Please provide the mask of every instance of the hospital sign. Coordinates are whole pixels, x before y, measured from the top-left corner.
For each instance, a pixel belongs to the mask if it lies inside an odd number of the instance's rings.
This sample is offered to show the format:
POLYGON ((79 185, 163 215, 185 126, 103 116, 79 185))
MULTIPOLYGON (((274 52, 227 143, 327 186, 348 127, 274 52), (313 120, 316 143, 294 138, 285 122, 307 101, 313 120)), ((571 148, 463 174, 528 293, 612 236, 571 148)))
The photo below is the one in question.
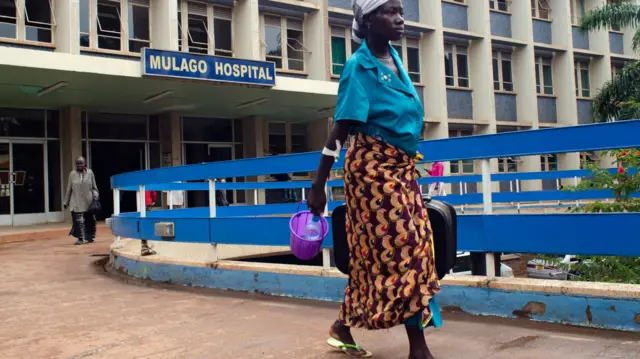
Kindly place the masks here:
POLYGON ((205 80, 219 82, 236 83, 263 86, 275 86, 275 63, 271 62, 249 60, 217 56, 203 55, 181 52, 160 50, 144 48, 142 58, 142 68, 144 76, 165 77, 187 79, 205 80))

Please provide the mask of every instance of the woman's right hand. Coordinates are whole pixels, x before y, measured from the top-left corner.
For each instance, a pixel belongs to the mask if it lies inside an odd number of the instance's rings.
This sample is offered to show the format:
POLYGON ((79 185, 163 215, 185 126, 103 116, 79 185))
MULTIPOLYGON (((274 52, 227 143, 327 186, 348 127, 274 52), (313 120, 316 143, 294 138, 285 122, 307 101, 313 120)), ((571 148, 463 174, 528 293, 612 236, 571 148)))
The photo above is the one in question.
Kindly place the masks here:
POLYGON ((317 186, 313 185, 311 189, 308 196, 307 204, 310 211, 315 215, 322 215, 326 206, 327 200, 326 194, 324 186, 317 186))

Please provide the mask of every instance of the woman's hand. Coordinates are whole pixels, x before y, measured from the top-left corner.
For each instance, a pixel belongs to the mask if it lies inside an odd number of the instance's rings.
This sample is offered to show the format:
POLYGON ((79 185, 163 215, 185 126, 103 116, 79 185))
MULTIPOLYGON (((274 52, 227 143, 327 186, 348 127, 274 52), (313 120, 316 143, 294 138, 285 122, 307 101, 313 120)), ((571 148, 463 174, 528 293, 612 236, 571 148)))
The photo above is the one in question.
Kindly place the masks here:
POLYGON ((322 215, 324 211, 327 201, 326 193, 324 187, 325 186, 317 186, 313 185, 310 191, 307 202, 308 207, 311 212, 315 215, 322 215))

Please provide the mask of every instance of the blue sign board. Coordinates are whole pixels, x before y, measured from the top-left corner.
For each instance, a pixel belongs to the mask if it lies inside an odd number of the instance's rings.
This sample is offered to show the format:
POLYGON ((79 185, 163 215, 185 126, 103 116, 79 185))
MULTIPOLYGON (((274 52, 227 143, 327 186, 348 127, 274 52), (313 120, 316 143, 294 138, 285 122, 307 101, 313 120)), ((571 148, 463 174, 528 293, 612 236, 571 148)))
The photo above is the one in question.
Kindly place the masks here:
POLYGON ((217 56, 200 55, 182 52, 169 51, 144 48, 142 58, 143 75, 147 76, 166 77, 203 80, 264 86, 275 86, 275 63, 271 62, 249 60, 217 56))

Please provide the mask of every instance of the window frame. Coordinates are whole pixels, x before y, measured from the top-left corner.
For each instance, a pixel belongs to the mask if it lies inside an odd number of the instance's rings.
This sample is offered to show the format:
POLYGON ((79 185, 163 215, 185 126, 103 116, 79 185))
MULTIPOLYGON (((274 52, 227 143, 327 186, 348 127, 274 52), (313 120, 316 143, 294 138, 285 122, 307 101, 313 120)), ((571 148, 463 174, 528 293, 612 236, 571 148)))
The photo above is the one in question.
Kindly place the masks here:
POLYGON ((511 0, 488 0, 489 2, 489 7, 491 11, 494 11, 506 13, 511 13, 511 0), (504 4, 505 9, 500 9, 501 4, 504 4))
MULTIPOLYGON (((449 161, 449 171, 451 175, 467 175, 476 173, 475 162, 474 160, 466 159, 465 160, 449 161), (465 170, 465 164, 468 167, 470 164, 473 170, 470 172, 465 170), (454 172, 454 167, 458 169, 454 172)), ((459 130, 448 130, 448 138, 456 138, 460 137, 473 136, 473 130, 457 129, 459 130)))
POLYGON ((592 99, 591 89, 590 68, 590 61, 576 60, 574 64, 575 88, 576 98, 581 99, 592 99), (589 88, 583 88, 582 77, 584 71, 586 71, 586 73, 589 84, 589 88), (585 90, 587 94, 585 97, 585 90))
POLYGON ((422 85, 422 79, 421 72, 422 68, 421 61, 422 63, 421 51, 421 47, 420 38, 407 36, 409 37, 403 37, 403 50, 406 54, 406 61, 403 61, 404 66, 408 76, 412 82, 412 83, 422 85), (410 71, 409 66, 409 48, 417 50, 418 58, 417 60, 418 72, 414 72, 410 71), (414 81, 412 75, 417 77, 418 81, 414 81), (416 46, 412 43, 414 42, 418 45, 416 46))
MULTIPOLYGON (((611 26, 609 30, 610 31, 614 32, 618 32, 618 33, 622 32, 621 28, 618 26, 611 26)), ((608 5, 609 5, 613 4, 612 0, 607 0, 606 3, 608 5)))
POLYGON ((538 95, 551 96, 555 96, 555 88, 553 78, 553 71, 552 58, 540 56, 536 56, 535 59, 536 83, 536 92, 538 95), (551 72, 551 85, 545 84, 544 71, 545 67, 549 68, 551 72), (551 92, 548 94, 547 90, 550 86, 551 92))
POLYGON ((571 19, 572 25, 577 26, 579 25, 582 18, 586 13, 586 9, 585 5, 584 0, 569 0, 570 2, 570 9, 571 19), (579 15, 578 13, 579 10, 579 15))
POLYGON ((0 37, 0 42, 13 43, 25 43, 43 47, 50 47, 55 48, 56 44, 55 38, 57 25, 55 10, 55 7, 52 0, 45 0, 49 7, 49 23, 38 21, 33 21, 29 20, 26 0, 7 0, 14 3, 15 14, 13 17, 9 16, 0 16, 0 19, 11 20, 14 22, 2 21, 2 23, 14 26, 14 37, 0 37), (50 42, 45 41, 31 40, 27 39, 27 28, 32 28, 48 30, 50 34, 51 40, 50 42), (38 26, 29 25, 29 23, 36 25, 42 25, 38 26))
POLYGON ((468 53, 468 45, 464 45, 452 43, 444 43, 444 47, 445 75, 445 83, 447 88, 460 89, 471 89, 469 58, 468 53), (458 55, 466 55, 466 61, 467 77, 463 78, 459 76, 458 59, 458 55), (447 57, 449 53, 451 57, 452 76, 447 75, 446 71, 446 67, 447 57), (447 78, 452 78, 454 84, 452 85, 447 84, 447 78), (466 85, 461 85, 460 82, 461 79, 467 81, 466 85))
POLYGON ((541 154, 540 159, 541 171, 544 172, 557 171, 558 169, 558 158, 557 154, 541 154), (552 167, 556 167, 553 170, 552 167))
POLYGON ((493 75, 494 92, 515 93, 514 76, 512 54, 508 52, 499 50, 492 50, 492 68, 494 72, 493 75), (504 77, 504 63, 507 62, 510 64, 510 70, 511 82, 505 82, 504 77), (496 61, 497 63, 497 74, 498 78, 496 82, 496 61), (510 85, 511 89, 507 89, 506 83, 510 85), (508 60, 504 55, 508 54, 508 60), (496 84, 499 86, 496 89, 496 84))
POLYGON ((278 59, 280 59, 281 67, 276 66, 276 72, 288 72, 302 74, 306 75, 308 70, 308 56, 311 52, 306 47, 304 43, 305 36, 304 25, 304 19, 289 17, 268 13, 260 13, 260 25, 261 31, 260 38, 262 57, 265 61, 269 61, 267 57, 278 59), (274 25, 267 25, 265 17, 280 18, 280 39, 281 55, 279 56, 267 55, 266 51, 267 47, 265 35, 266 35, 266 27, 277 27, 274 25), (301 49, 294 49, 289 43, 289 35, 288 30, 299 31, 302 35, 302 42, 296 39, 295 41, 300 45, 301 49), (290 69, 289 62, 290 60, 297 61, 302 61, 303 66, 303 70, 294 70, 290 69), (303 53, 303 59, 290 59, 288 54, 290 50, 293 51, 299 51, 303 53), (295 21, 299 21, 301 25, 299 30, 289 26, 289 20, 295 21), (283 36, 286 38, 283 41, 283 36))
MULTIPOLYGON (((141 52, 131 51, 131 41, 136 42, 143 42, 147 45, 142 47, 152 47, 152 38, 153 28, 151 16, 151 0, 79 0, 87 2, 88 10, 88 18, 89 32, 82 32, 80 27, 79 30, 80 51, 120 54, 137 57, 141 56, 141 52), (148 28, 149 40, 133 38, 129 32, 129 24, 133 25, 133 19, 129 19, 129 5, 140 7, 147 9, 148 19, 148 28), (116 8, 118 14, 120 26, 120 31, 106 30, 102 29, 102 25, 99 18, 98 7, 99 2, 116 8), (111 49, 101 48, 99 42, 100 37, 107 37, 116 38, 116 36, 110 36, 109 33, 118 34, 120 42, 120 50, 115 50, 111 49), (88 46, 82 46, 82 35, 88 35, 88 46), (119 6, 114 5, 119 3, 119 6)), ((80 13, 81 3, 78 10, 80 13)))
POLYGON ((136 51, 131 51, 132 45, 131 47, 132 42, 144 43, 147 46, 142 46, 140 53, 142 52, 142 48, 147 47, 151 47, 151 21, 152 23, 151 14, 151 10, 150 1, 146 3, 146 5, 144 1, 135 1, 128 0, 126 6, 127 14, 131 14, 130 9, 132 7, 146 8, 148 17, 148 30, 149 38, 145 40, 146 39, 137 39, 130 33, 129 28, 134 26, 133 20, 127 15, 127 52, 134 53, 139 53, 136 51))
POLYGON ((343 69, 345 64, 333 63, 333 43, 332 41, 334 37, 344 39, 345 43, 345 63, 352 54, 352 46, 351 42, 352 40, 351 33, 351 29, 343 26, 335 25, 330 25, 330 35, 331 44, 330 48, 331 70, 331 77, 338 78, 340 77, 340 74, 334 73, 334 66, 339 66, 343 69), (338 34, 339 31, 342 34, 338 34), (334 34, 334 29, 336 30, 334 34))
POLYGON ((189 0, 178 0, 178 51, 195 54, 199 54, 229 57, 235 57, 234 26, 234 20, 232 8, 209 3, 189 0), (216 48, 216 39, 215 26, 216 20, 230 21, 231 50, 216 48), (207 36, 207 43, 198 41, 194 41, 189 26, 189 21, 191 17, 200 17, 205 29, 207 36), (197 6, 203 7, 203 11, 189 11, 189 2, 197 6), (191 51, 192 47, 201 51, 191 51), (228 16, 222 15, 228 12, 228 16))
POLYGON ((552 21, 552 8, 549 0, 531 0, 531 4, 532 18, 545 21, 552 21), (546 17, 542 16, 541 10, 546 12, 546 17), (543 5, 542 2, 546 2, 546 5, 543 5))

